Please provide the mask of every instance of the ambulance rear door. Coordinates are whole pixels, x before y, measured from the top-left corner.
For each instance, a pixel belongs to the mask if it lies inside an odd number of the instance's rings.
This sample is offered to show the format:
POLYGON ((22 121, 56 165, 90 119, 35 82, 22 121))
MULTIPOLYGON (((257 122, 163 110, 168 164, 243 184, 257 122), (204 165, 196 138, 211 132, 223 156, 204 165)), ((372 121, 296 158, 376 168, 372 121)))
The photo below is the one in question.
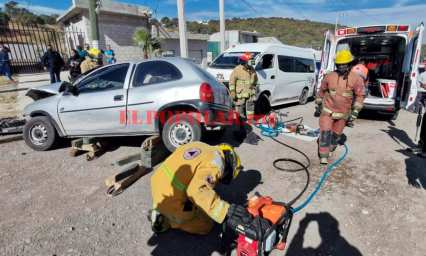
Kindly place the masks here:
POLYGON ((397 102, 399 99, 401 108, 406 108, 404 109, 410 110, 414 109, 417 95, 418 83, 417 85, 418 72, 418 68, 420 61, 421 54, 422 38, 424 30, 424 25, 422 22, 416 29, 409 43, 406 47, 403 66, 402 71, 403 76, 403 80, 401 89, 397 102))
POLYGON ((325 38, 323 50, 322 52, 321 67, 318 78, 317 93, 325 75, 330 72, 333 71, 334 67, 333 63, 334 63, 335 50, 335 46, 336 44, 334 39, 334 35, 327 29, 325 33, 325 38))

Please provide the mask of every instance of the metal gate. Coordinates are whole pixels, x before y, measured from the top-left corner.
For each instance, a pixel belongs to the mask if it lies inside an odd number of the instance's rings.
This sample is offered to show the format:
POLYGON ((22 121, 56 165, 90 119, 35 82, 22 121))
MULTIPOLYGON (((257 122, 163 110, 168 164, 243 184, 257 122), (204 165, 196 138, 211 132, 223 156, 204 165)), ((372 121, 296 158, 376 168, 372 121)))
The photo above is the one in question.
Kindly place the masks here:
POLYGON ((66 62, 68 58, 70 49, 74 48, 78 45, 83 45, 85 41, 85 36, 84 32, 78 31, 61 31, 54 26, 30 24, 25 24, 14 21, 11 21, 7 23, 0 22, 0 40, 3 41, 4 45, 10 49, 9 57, 11 61, 11 73, 35 73, 44 71, 40 60, 42 55, 47 51, 46 46, 50 44, 52 45, 54 50, 58 52, 66 62))

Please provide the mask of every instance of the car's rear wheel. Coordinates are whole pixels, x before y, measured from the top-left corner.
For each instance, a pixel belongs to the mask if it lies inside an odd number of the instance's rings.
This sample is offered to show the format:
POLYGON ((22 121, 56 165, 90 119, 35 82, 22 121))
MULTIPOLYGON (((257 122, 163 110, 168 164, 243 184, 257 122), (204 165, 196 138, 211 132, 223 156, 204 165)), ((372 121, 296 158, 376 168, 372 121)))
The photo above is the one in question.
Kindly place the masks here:
POLYGON ((188 143, 194 141, 201 141, 203 133, 202 126, 199 122, 197 125, 197 121, 192 119, 192 122, 190 122, 188 117, 179 120, 179 123, 175 122, 176 118, 176 114, 168 119, 162 130, 162 135, 163 141, 165 145, 169 151, 173 152, 180 146, 188 143))
POLYGON ((302 105, 305 105, 307 103, 309 96, 309 90, 306 88, 305 87, 302 91, 301 95, 299 99, 299 103, 302 105))
POLYGON ((264 115, 269 113, 271 109, 271 107, 269 97, 268 95, 263 93, 263 94, 260 95, 256 102, 256 113, 258 114, 262 114, 264 115))
POLYGON ((60 142, 60 138, 52 122, 47 117, 43 116, 39 116, 31 118, 25 125, 23 133, 24 140, 27 145, 31 148, 37 151, 45 151, 53 148, 60 142))

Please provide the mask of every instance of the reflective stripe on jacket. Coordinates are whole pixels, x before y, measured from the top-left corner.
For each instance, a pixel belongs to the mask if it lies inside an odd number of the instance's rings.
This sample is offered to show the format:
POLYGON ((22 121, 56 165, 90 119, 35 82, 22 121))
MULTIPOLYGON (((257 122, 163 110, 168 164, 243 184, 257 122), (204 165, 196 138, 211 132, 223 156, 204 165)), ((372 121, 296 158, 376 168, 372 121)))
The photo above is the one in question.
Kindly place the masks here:
POLYGON ((163 164, 157 169, 151 178, 151 190, 154 203, 154 209, 160 212, 173 221, 180 224, 193 219, 201 212, 205 213, 218 223, 222 223, 228 211, 229 204, 221 199, 214 190, 215 185, 222 175, 224 168, 224 156, 222 151, 216 146, 211 146, 201 142, 191 142, 177 148, 175 152, 167 158, 163 164))
POLYGON ((325 76, 318 93, 316 103, 323 103, 323 107, 322 112, 330 115, 334 119, 347 119, 352 107, 353 98, 355 97, 354 107, 361 111, 365 97, 365 87, 363 79, 357 74, 350 72, 347 79, 344 79, 343 76, 339 76, 336 72, 331 72, 325 76))

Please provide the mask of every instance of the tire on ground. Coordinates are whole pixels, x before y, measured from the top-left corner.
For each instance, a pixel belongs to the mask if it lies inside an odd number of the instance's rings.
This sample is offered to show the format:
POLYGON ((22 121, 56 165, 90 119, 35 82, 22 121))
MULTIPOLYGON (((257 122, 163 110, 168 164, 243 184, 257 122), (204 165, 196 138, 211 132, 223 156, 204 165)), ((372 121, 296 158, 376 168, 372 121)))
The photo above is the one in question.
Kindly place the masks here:
POLYGON ((269 97, 267 94, 263 93, 262 93, 259 97, 256 102, 255 110, 256 114, 267 114, 270 112, 271 108, 269 97))
POLYGON ((23 134, 24 140, 27 145, 31 148, 37 151, 44 151, 52 149, 59 143, 60 137, 56 129, 53 124, 48 117, 44 116, 37 116, 28 120, 24 127, 23 134), (46 133, 47 139, 43 142, 39 144, 34 143, 30 136, 32 136, 30 133, 32 128, 37 125, 41 126, 39 127, 44 127, 46 133))
POLYGON ((201 123, 200 123, 191 117, 191 122, 189 121, 189 117, 183 118, 182 114, 178 125, 176 119, 176 114, 168 118, 168 119, 164 125, 162 131, 162 138, 165 145, 170 152, 174 152, 178 146, 185 144, 189 142, 197 141, 201 141, 203 136, 203 131, 201 123), (189 139, 184 142, 186 143, 180 143, 183 142, 180 138, 171 138, 177 133, 175 132, 180 132, 180 134, 185 133, 185 135, 189 135, 189 137, 184 137, 189 139), (175 129, 175 131, 171 130, 175 129), (180 129, 180 131, 176 131, 180 129))
POLYGON ((299 99, 299 104, 304 105, 307 103, 309 96, 309 90, 306 88, 305 87, 302 91, 302 92, 299 99))

